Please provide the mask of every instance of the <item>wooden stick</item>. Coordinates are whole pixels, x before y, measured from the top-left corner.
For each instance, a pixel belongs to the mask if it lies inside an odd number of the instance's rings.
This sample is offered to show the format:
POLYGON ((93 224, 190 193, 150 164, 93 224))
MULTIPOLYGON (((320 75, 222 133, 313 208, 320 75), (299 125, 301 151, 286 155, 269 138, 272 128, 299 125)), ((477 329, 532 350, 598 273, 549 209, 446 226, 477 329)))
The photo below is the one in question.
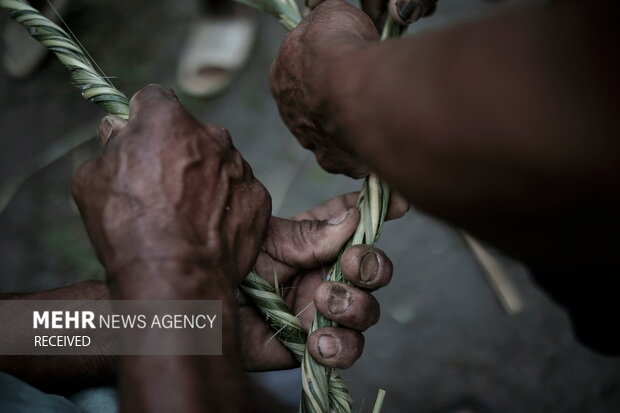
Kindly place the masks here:
POLYGON ((494 257, 490 253, 480 242, 464 231, 461 231, 462 235, 474 254, 480 264, 487 279, 496 296, 505 310, 510 315, 514 315, 520 313, 523 309, 523 301, 519 292, 515 284, 510 278, 502 264, 494 257))

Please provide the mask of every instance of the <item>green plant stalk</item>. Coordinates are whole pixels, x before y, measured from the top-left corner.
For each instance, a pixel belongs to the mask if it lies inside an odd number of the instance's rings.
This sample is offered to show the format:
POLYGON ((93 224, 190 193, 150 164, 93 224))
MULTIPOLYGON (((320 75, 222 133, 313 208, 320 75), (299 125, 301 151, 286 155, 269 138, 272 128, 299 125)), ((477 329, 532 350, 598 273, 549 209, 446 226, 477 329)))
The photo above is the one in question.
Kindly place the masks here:
MULTIPOLYGON (((275 337, 285 345, 302 365, 302 383, 304 390, 300 406, 302 412, 350 412, 352 402, 345 384, 336 369, 325 368, 317 363, 307 352, 306 342, 308 334, 297 317, 291 314, 278 291, 260 276, 253 272, 242 282, 240 288, 258 307, 275 337)), ((389 204, 389 188, 374 175, 370 175, 364 183, 358 199, 358 207, 360 211, 360 224, 344 249, 351 245, 364 244, 372 244, 379 238, 381 229, 389 204)), ((317 313, 313 322, 310 332, 318 328, 335 326, 336 324, 317 313)), ((332 281, 345 282, 340 267, 340 258, 329 272, 328 279, 332 281)))
POLYGON ((0 6, 10 11, 9 15, 12 19, 26 27, 30 35, 55 54, 58 58, 69 70, 75 87, 79 89, 84 98, 99 105, 108 113, 127 119, 129 115, 129 103, 127 97, 119 91, 101 74, 94 67, 87 54, 77 42, 71 39, 71 37, 65 30, 42 15, 25 0, 0 0, 0 6))
MULTIPOLYGON (((347 389, 337 370, 325 367, 317 363, 309 353, 306 346, 301 368, 304 393, 301 403, 301 411, 305 413, 334 412, 351 412, 352 406, 352 401, 347 389)), ((334 282, 348 282, 343 278, 340 259, 345 249, 352 245, 365 244, 373 246, 380 236, 382 226, 389 207, 390 193, 389 187, 372 174, 365 180, 357 202, 357 206, 360 212, 360 221, 354 234, 342 251, 337 261, 328 274, 327 280, 334 282)), ((337 324, 317 312, 308 334, 320 328, 337 326, 337 324)))
POLYGON ((373 407, 372 413, 380 413, 382 409, 383 404, 386 392, 383 389, 379 389, 375 403, 373 407))
POLYGON ((299 319, 294 315, 290 311, 276 289, 255 272, 251 272, 241 283, 240 288, 254 303, 265 318, 268 325, 276 338, 291 351, 297 360, 301 362, 305 351, 307 338, 307 332, 303 327, 299 319))

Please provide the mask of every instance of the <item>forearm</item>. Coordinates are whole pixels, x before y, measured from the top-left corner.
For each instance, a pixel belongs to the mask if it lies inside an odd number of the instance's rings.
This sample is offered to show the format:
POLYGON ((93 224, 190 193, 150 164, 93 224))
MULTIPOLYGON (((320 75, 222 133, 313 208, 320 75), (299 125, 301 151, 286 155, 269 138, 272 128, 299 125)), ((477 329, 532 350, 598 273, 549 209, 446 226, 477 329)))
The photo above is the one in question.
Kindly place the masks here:
MULTIPOLYGON (((116 368, 115 361, 112 356, 27 356, 0 356, 0 370, 13 375, 35 386, 44 390, 64 393, 84 388, 113 382, 116 368)), ((106 300, 110 298, 105 282, 95 281, 86 281, 69 286, 52 290, 33 293, 8 293, 0 294, 0 299, 37 300, 106 300)), ((4 331, 5 337, 20 342, 18 335, 22 333, 23 329, 16 329, 12 331, 4 331)), ((24 321, 18 320, 16 325, 29 325, 33 322, 26 313, 19 313, 15 315, 24 321)))
MULTIPOLYGON (((574 199, 588 199, 592 205, 617 202, 618 146, 616 138, 618 105, 614 100, 618 90, 614 72, 618 68, 610 18, 579 4, 552 5, 513 11, 480 21, 415 37, 381 43, 367 43, 335 59, 327 73, 324 103, 329 109, 330 132, 341 139, 380 175, 422 209, 476 232, 503 247, 513 247, 498 239, 484 225, 496 226, 495 217, 519 214, 526 220, 543 210, 558 212, 558 218, 567 218, 581 206, 574 199)), ((529 240, 516 240, 518 249, 529 240)))
MULTIPOLYGON (((179 261, 168 260, 136 265, 115 275, 116 280, 131 279, 136 281, 129 286, 121 284, 118 289, 119 298, 194 300, 222 300, 222 356, 121 356, 120 382, 121 390, 121 405, 125 411, 164 412, 174 411, 195 412, 211 411, 226 412, 251 412, 246 379, 242 367, 237 336, 233 290, 230 283, 230 275, 215 274, 203 265, 190 261, 179 261), (141 283, 140 279, 150 279, 150 283, 141 283), (172 285, 166 278, 177 281, 172 285)), ((206 346, 199 337, 185 330, 180 330, 174 334, 180 346, 206 346)), ((146 330, 138 340, 150 341, 156 332, 146 330)))

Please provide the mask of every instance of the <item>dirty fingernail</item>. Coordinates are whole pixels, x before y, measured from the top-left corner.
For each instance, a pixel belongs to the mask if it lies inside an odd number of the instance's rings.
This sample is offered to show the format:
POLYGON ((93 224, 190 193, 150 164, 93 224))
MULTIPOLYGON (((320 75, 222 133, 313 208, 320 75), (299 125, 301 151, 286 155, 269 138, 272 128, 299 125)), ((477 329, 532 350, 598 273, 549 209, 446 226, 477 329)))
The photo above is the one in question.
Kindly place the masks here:
POLYGON ((376 276, 378 272, 379 268, 379 260, 377 256, 374 252, 369 252, 364 255, 360 264, 360 279, 365 282, 369 282, 373 280, 376 276))
POLYGON ((339 352, 340 348, 340 343, 338 339, 333 336, 324 334, 320 336, 318 340, 317 347, 319 354, 324 358, 331 358, 335 356, 339 352))
POLYGON ((396 4, 398 14, 401 19, 406 22, 410 20, 415 10, 419 7, 415 4, 413 0, 404 0, 400 1, 396 4))
POLYGON ((328 300, 328 308, 331 314, 339 314, 345 311, 349 307, 351 299, 351 295, 347 289, 339 285, 333 285, 330 290, 330 294, 328 300))
POLYGON ((341 223, 345 220, 349 213, 349 211, 347 210, 340 215, 332 218, 328 220, 328 224, 333 225, 337 225, 341 223))

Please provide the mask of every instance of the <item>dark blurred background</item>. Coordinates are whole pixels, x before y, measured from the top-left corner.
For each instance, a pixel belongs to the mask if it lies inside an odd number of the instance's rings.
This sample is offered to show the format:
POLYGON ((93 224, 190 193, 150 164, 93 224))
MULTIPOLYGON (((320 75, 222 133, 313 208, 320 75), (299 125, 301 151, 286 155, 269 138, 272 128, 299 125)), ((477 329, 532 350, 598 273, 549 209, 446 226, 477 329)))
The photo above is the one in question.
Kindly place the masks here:
MULTIPOLYGON (((566 314, 533 285, 524 266, 495 254, 524 305, 515 315, 505 312, 478 261, 458 231, 414 210, 399 221, 386 224, 380 244, 395 262, 393 284, 376 294, 382 305, 382 322, 366 333, 366 350, 360 362, 344 373, 355 401, 355 411, 370 412, 378 388, 388 391, 383 412, 620 412, 620 360, 595 355, 575 342, 566 314)), ((104 276, 95 258, 69 193, 70 177, 77 166, 100 151, 94 136, 102 111, 83 100, 71 86, 65 68, 50 56, 31 78, 17 81, 0 72, 0 291, 36 291, 104 276)), ((225 93, 211 100, 179 97, 197 118, 228 127, 235 143, 272 195, 275 215, 290 216, 342 193, 357 189, 361 183, 324 173, 316 164, 312 155, 300 148, 280 120, 268 89, 267 74, 285 32, 272 17, 256 14, 260 22, 258 44, 246 70, 225 93)), ((108 2, 85 0, 71 2, 65 20, 119 89, 130 95, 147 83, 160 83, 174 87, 176 64, 189 22, 196 17, 197 3, 187 0, 167 0, 108 2)), ((412 34, 491 12, 512 2, 473 0, 440 0, 435 14, 410 28, 412 34)), ((292 412, 296 409, 300 387, 298 370, 253 375, 254 379, 292 412)), ((0 18, 1 30, 9 19, 3 14, 0 18)))

